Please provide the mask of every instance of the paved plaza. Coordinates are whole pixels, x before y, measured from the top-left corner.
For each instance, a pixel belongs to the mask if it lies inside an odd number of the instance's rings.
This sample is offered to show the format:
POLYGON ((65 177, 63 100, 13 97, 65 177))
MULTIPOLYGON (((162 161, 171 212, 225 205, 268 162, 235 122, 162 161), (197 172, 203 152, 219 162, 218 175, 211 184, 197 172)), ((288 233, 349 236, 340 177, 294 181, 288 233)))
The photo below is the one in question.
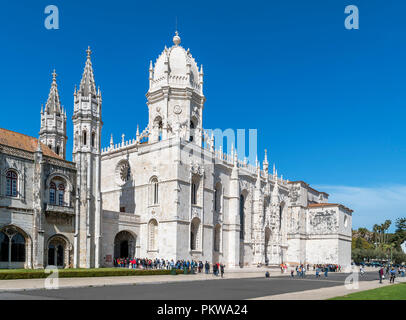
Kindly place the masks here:
MULTIPOLYGON (((382 285, 378 283, 377 272, 369 272, 359 278, 359 287, 355 290, 349 290, 344 286, 345 280, 349 275, 344 273, 329 273, 328 279, 323 276, 317 280, 312 272, 303 279, 299 278, 292 279, 288 276, 275 272, 271 273, 271 278, 266 279, 261 272, 231 272, 223 279, 209 275, 150 276, 67 279, 59 279, 61 289, 55 290, 35 289, 43 287, 44 279, 0 281, 0 300, 16 299, 21 300, 47 299, 76 300, 94 299, 99 300, 115 300, 119 299, 132 300, 242 300, 246 299, 273 300, 287 300, 291 299, 306 300, 322 300, 359 291, 372 289, 381 286, 390 285, 387 279, 382 285)), ((405 278, 397 278, 396 282, 404 282, 405 278)))

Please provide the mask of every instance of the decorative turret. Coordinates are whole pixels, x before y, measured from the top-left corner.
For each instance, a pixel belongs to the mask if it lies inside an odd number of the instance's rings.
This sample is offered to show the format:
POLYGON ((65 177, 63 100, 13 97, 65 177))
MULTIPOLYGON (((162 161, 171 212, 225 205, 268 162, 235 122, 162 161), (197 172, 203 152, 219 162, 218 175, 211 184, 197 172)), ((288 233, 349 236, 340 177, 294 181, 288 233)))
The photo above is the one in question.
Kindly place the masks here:
POLYGON ((202 87, 203 81, 203 68, 199 69, 189 50, 185 50, 181 45, 181 39, 177 31, 173 39, 173 46, 169 48, 165 48, 154 64, 150 63, 149 72, 149 89, 147 95, 149 111, 149 143, 153 143, 179 135, 184 139, 197 144, 201 146, 203 131, 202 116, 205 100, 202 87))
POLYGON ((66 143, 67 139, 66 132, 66 112, 61 105, 57 82, 56 80, 57 76, 55 69, 52 74, 52 82, 47 102, 46 101, 45 108, 41 107, 41 126, 39 140, 46 145, 56 153, 65 159, 66 157, 66 143))
POLYGON ((73 160, 77 165, 77 183, 76 188, 77 192, 76 197, 78 221, 75 227, 75 247, 74 266, 84 268, 99 267, 101 256, 101 182, 100 178, 101 164, 100 154, 101 148, 101 130, 103 125, 101 116, 102 104, 101 89, 96 90, 96 86, 91 58, 91 51, 89 47, 87 51, 87 57, 83 74, 78 91, 75 87, 74 100, 74 112, 73 116, 74 134, 73 160), (80 247, 80 256, 78 253, 80 247))
POLYGON ((265 155, 263 163, 263 169, 266 175, 268 175, 269 165, 267 157, 267 151, 265 148, 265 155))

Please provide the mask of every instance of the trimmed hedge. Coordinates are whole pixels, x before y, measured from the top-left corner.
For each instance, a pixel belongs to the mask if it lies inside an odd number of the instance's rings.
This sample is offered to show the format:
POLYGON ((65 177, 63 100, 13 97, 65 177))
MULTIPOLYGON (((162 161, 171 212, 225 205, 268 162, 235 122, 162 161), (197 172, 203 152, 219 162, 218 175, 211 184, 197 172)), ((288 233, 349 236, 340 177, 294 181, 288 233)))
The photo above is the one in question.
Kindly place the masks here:
MULTIPOLYGON (((58 270, 58 274, 59 278, 66 278, 89 277, 101 277, 124 276, 137 276, 160 275, 172 275, 171 270, 154 270, 120 269, 62 269, 58 270)), ((14 271, 10 270, 9 272, 2 270, 0 273, 0 280, 25 279, 38 279, 50 277, 51 273, 47 273, 43 270, 34 270, 14 271)), ((176 270, 176 274, 181 274, 184 272, 181 270, 176 270)))

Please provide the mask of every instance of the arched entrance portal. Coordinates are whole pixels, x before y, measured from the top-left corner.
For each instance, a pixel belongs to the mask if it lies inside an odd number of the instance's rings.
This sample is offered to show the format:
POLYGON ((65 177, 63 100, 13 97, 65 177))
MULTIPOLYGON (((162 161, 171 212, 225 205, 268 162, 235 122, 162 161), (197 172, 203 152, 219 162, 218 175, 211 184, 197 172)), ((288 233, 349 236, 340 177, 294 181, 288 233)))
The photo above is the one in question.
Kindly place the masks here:
POLYGON ((134 258, 135 256, 136 240, 135 236, 131 233, 127 231, 120 231, 116 236, 114 242, 114 255, 115 259, 120 258, 134 258))
POLYGON ((48 250, 47 259, 47 264, 50 266, 55 266, 59 268, 64 268, 69 267, 69 256, 70 246, 68 240, 62 236, 57 235, 49 239, 47 250, 48 250))

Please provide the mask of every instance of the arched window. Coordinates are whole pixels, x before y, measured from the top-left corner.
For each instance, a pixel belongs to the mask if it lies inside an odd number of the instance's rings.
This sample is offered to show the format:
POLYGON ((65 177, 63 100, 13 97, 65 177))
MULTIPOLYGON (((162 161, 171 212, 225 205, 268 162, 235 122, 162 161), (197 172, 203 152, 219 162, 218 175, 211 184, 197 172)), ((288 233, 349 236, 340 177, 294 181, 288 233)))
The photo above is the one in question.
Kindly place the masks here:
POLYGON ((58 187, 58 194, 59 206, 64 206, 65 204, 65 200, 64 202, 65 196, 65 188, 64 184, 60 184, 58 187))
POLYGON ((191 223, 191 227, 190 231, 191 235, 190 237, 191 245, 190 243, 191 250, 198 250, 199 248, 200 229, 200 221, 198 218, 194 218, 191 223))
POLYGON ((197 185, 196 183, 192 183, 192 204, 195 205, 197 204, 197 185))
POLYGON ((2 232, 0 232, 0 262, 8 262, 9 260, 9 236, 2 232))
POLYGON ((149 239, 148 243, 149 247, 149 251, 157 251, 158 225, 157 220, 153 219, 149 222, 148 229, 149 227, 148 234, 149 239))
POLYGON ((220 252, 221 238, 221 225, 219 224, 217 224, 215 228, 214 235, 214 249, 216 252, 220 252))
POLYGON ((222 199, 222 185, 219 183, 217 183, 215 188, 214 199, 214 211, 218 213, 222 212, 221 211, 222 199))
POLYGON ((195 125, 193 121, 190 121, 190 142, 193 142, 194 138, 194 133, 195 125))
POLYGON ((20 233, 16 233, 12 238, 11 243, 11 262, 25 262, 25 239, 20 233))
POLYGON ((55 205, 56 203, 56 187, 55 183, 51 182, 50 184, 49 195, 49 200, 50 204, 51 204, 55 205))
POLYGON ((157 177, 153 177, 150 181, 150 203, 153 205, 159 204, 159 186, 157 177))
POLYGON ((199 184, 200 182, 198 177, 196 176, 195 175, 192 179, 191 190, 191 201, 192 205, 196 205, 198 204, 199 196, 198 198, 199 184))
POLYGON ((282 224, 282 217, 283 209, 282 204, 279 208, 279 230, 281 230, 282 224))
POLYGON ((240 239, 244 239, 244 227, 245 214, 244 209, 245 203, 245 199, 243 195, 241 195, 240 198, 240 239))
POLYGON ((83 134, 83 145, 86 146, 87 144, 87 133, 84 129, 83 134))
POLYGON ((17 197, 18 183, 18 177, 17 173, 13 170, 9 170, 6 174, 6 196, 13 197, 17 197))
POLYGON ((60 146, 57 146, 56 150, 56 154, 59 155, 60 153, 60 146))
POLYGON ((95 147, 95 132, 92 132, 91 142, 91 146, 94 147, 95 147))
POLYGON ((218 191, 216 187, 214 195, 214 209, 216 213, 218 209, 218 201, 217 203, 218 195, 218 191))

